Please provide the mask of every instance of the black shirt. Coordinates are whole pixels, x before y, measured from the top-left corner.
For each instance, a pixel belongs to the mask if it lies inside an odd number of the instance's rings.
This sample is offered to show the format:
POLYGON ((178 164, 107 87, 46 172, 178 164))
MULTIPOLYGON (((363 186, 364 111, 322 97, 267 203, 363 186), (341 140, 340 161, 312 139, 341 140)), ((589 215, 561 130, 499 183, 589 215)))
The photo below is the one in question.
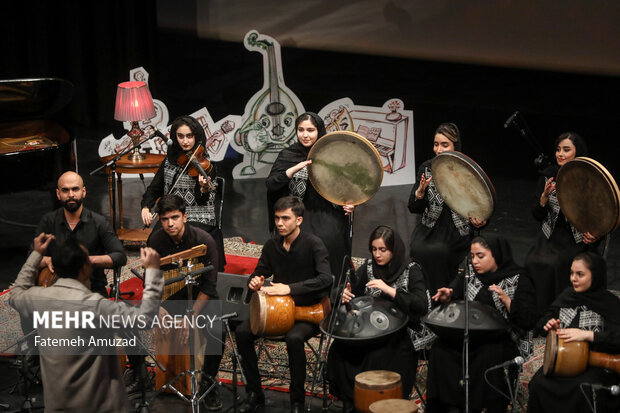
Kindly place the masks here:
POLYGON ((264 246, 257 266, 247 283, 255 276, 261 276, 270 277, 273 273, 273 282, 282 283, 289 285, 292 297, 296 305, 305 306, 317 303, 325 296, 329 294, 329 289, 332 283, 332 277, 328 257, 328 252, 323 243, 319 238, 311 234, 301 231, 290 247, 288 252, 283 245, 283 238, 279 235, 268 240, 264 246))
MULTIPOLYGON (((214 269, 198 278, 198 289, 212 299, 218 298, 216 287, 217 283, 218 253, 216 243, 212 236, 203 230, 186 223, 184 232, 180 242, 178 244, 174 242, 170 236, 161 228, 152 233, 147 242, 148 246, 153 248, 163 257, 193 248, 198 245, 203 244, 207 245, 207 254, 197 259, 206 266, 213 265, 214 269)), ((174 265, 162 266, 163 271, 176 268, 174 265)))
MULTIPOLYGON (((126 264, 127 258, 121 242, 114 232, 107 218, 84 207, 80 216, 80 220, 72 231, 66 220, 63 207, 48 213, 40 220, 36 230, 36 234, 44 233, 53 234, 56 238, 48 250, 50 256, 56 245, 63 242, 70 237, 74 237, 88 249, 89 255, 109 255, 113 261, 112 268, 120 267, 126 264)), ((92 279, 92 290, 101 293, 107 283, 107 279, 103 268, 93 268, 92 279)))

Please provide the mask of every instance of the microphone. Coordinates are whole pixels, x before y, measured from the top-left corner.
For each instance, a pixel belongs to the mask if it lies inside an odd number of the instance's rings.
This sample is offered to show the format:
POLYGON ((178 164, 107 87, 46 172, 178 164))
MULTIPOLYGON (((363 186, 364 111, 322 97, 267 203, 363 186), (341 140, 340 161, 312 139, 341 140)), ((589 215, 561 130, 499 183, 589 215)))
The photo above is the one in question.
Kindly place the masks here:
POLYGON ((510 366, 514 364, 514 365, 521 366, 525 361, 523 357, 519 356, 515 357, 515 358, 500 364, 494 366, 486 370, 488 371, 497 369, 510 367, 510 366))
POLYGON ((515 111, 506 121, 504 124, 504 128, 508 128, 508 127, 515 119, 518 116, 519 112, 520 111, 515 111))
POLYGON ((237 312, 234 312, 226 314, 215 318, 216 321, 221 321, 226 320, 232 318, 234 318, 238 316, 238 314, 237 312))
POLYGON ((173 143, 172 139, 168 137, 160 131, 158 129, 154 128, 154 131, 152 137, 155 136, 159 137, 165 142, 168 147, 171 147, 173 143))
POLYGON ((588 383, 591 387, 593 391, 596 390, 604 390, 609 391, 611 395, 616 396, 620 395, 620 387, 619 385, 605 386, 601 384, 596 384, 588 383))
POLYGON ((164 284, 167 285, 172 284, 185 279, 188 276, 194 278, 196 278, 204 273, 212 271, 215 268, 211 265, 196 270, 184 275, 181 275, 167 279, 164 284))

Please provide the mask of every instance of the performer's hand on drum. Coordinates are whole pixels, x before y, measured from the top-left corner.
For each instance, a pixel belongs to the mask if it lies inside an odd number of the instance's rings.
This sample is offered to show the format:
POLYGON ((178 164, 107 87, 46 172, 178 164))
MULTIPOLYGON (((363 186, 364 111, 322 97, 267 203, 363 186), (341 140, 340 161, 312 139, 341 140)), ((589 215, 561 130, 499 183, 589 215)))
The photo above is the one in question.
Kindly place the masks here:
POLYGON ((425 198, 424 197, 426 190, 432 179, 432 176, 427 179, 424 173, 421 176, 420 183, 416 191, 415 195, 417 199, 420 199, 425 198))
POLYGON ((450 301, 452 297, 453 293, 453 289, 445 287, 444 287, 437 289, 437 293, 431 298, 435 301, 441 301, 442 303, 446 303, 450 301))
POLYGON ((141 211, 141 216, 143 223, 146 227, 150 226, 153 220, 153 216, 148 207, 143 207, 141 211))
POLYGON ((379 289, 382 293, 386 294, 393 298, 395 297, 396 293, 396 289, 387 285, 382 279, 375 279, 366 283, 366 287, 371 288, 375 288, 379 289))
POLYGON ((583 330, 578 328, 569 328, 567 329, 557 329, 557 336, 562 339, 566 342, 581 341, 586 341, 593 342, 593 337, 594 331, 583 330))
POLYGON ((543 327, 545 331, 547 331, 559 329, 561 320, 557 319, 550 319, 545 325, 544 327, 543 327))
POLYGON ((589 232, 585 232, 584 234, 583 232, 583 242, 586 244, 592 244, 596 242, 596 241, 600 238, 593 235, 593 234, 589 232))
POLYGON ((351 284, 349 283, 348 282, 343 292, 342 299, 342 303, 347 303, 351 301, 355 296, 351 291, 351 284))
POLYGON ((556 184, 553 177, 552 177, 547 180, 547 181, 540 199, 540 205, 544 207, 547 203, 549 197, 556 187, 556 184))
POLYGON ((255 291, 259 291, 263 285, 264 283, 265 277, 263 276, 254 276, 250 281, 248 285, 251 290, 255 291))
POLYGON ((295 173, 296 173, 308 165, 312 163, 312 160, 307 160, 299 163, 289 168, 285 172, 288 178, 292 178, 295 173))
POLYGON ((511 302, 511 298, 504 292, 502 288, 495 284, 492 284, 489 288, 490 292, 495 292, 498 296, 499 300, 504 304, 508 311, 510 311, 511 302))
POLYGON ((276 283, 272 282, 270 286, 260 288, 262 289, 259 289, 269 295, 277 295, 279 296, 290 295, 291 291, 289 286, 286 284, 280 283, 276 283))
POLYGON ((480 228, 486 225, 488 221, 484 220, 478 220, 478 219, 474 217, 470 217, 469 219, 472 225, 476 228, 480 228))
POLYGON ((350 204, 345 204, 347 205, 343 205, 343 208, 345 212, 345 215, 349 215, 354 212, 355 206, 350 204))

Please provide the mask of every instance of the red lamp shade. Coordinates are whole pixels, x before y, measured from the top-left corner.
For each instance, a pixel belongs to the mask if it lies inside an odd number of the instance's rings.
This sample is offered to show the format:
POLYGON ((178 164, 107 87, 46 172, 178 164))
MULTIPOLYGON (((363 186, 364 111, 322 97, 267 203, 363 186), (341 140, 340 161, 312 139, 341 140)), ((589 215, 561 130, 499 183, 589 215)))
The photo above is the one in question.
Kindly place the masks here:
POLYGON ((137 81, 124 82, 119 84, 117 90, 114 119, 118 121, 139 121, 153 118, 156 113, 152 98, 149 89, 145 82, 137 81))

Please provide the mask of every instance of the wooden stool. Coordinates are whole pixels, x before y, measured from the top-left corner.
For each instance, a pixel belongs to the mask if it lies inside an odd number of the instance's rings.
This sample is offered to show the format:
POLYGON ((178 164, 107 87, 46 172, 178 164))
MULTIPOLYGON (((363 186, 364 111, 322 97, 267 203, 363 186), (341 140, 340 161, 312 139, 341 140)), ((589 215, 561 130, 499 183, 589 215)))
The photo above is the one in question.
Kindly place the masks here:
POLYGON ((354 397, 354 404, 358 412, 365 413, 370 413, 369 406, 373 403, 380 400, 402 398, 402 387, 400 375, 398 373, 384 370, 372 370, 357 374, 355 378, 354 397))
POLYGON ((418 407, 414 401, 402 399, 386 399, 372 403, 369 408, 370 413, 392 413, 396 412, 403 413, 415 413, 418 411, 418 407))

